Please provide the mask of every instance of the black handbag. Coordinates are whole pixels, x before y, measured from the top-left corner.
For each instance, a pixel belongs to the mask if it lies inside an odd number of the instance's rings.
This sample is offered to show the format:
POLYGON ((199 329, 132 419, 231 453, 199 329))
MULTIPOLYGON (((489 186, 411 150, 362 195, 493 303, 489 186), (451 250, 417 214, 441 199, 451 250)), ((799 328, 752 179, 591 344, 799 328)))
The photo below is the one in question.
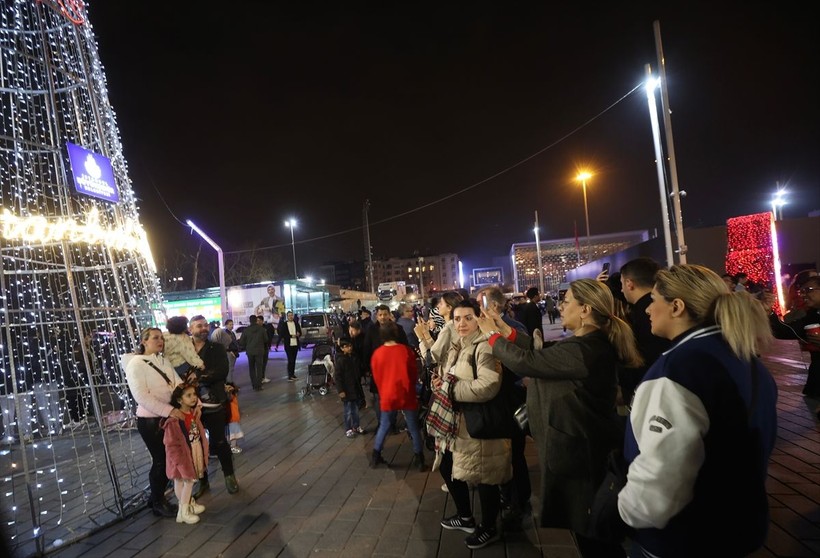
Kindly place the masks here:
POLYGON ((603 541, 614 543, 621 543, 626 537, 635 531, 621 519, 617 506, 619 493, 626 484, 628 467, 619 448, 610 452, 607 458, 605 476, 594 496, 589 511, 590 518, 589 533, 593 538, 603 541))
MULTIPOLYGON (((459 408, 465 419, 467 431, 472 438, 479 439, 495 439, 512 438, 519 428, 513 415, 517 407, 515 402, 516 396, 512 389, 514 386, 503 375, 501 388, 494 398, 485 402, 459 402, 459 408)), ((477 346, 473 353, 472 363, 474 379, 478 378, 475 359, 477 350, 477 346)))

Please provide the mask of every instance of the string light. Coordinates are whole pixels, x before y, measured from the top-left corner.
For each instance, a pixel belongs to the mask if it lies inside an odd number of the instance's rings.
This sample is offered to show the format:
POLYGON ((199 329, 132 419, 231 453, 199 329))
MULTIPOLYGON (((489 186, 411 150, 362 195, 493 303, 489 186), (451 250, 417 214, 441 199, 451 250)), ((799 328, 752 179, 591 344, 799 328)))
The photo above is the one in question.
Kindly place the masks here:
POLYGON ((118 356, 134 349, 140 329, 155 322, 153 311, 163 305, 160 288, 122 148, 115 113, 109 102, 105 77, 85 5, 81 0, 5 1, 0 8, 0 155, 0 334, 0 511, 14 555, 39 555, 123 514, 123 502, 136 501, 144 491, 150 459, 138 434, 133 429, 132 404, 118 356), (80 194, 71 185, 66 149, 67 141, 109 158, 120 199, 115 203, 80 194))
MULTIPOLYGON (((779 286, 778 276, 775 271, 779 266, 779 260, 775 266, 775 257, 776 237, 775 230, 772 226, 772 212, 766 212, 733 218, 727 220, 727 244, 726 271, 731 274, 746 273, 750 282, 762 286, 764 290, 771 292, 778 292, 779 299, 783 296, 779 286)), ((775 302, 774 311, 780 311, 780 305, 775 302)))

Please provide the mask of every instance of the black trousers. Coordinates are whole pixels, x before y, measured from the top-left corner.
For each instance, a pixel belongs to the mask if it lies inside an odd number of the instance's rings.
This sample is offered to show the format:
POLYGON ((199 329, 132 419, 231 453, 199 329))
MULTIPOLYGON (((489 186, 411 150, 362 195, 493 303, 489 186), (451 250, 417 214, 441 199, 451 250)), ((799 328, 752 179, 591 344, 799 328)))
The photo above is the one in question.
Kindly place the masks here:
POLYGON ((511 508, 520 512, 529 501, 531 496, 531 482, 527 462, 525 456, 526 434, 522 431, 518 431, 511 439, 511 457, 513 473, 513 478, 502 486, 502 492, 506 501, 510 504, 511 508))
POLYGON ((288 362, 287 365, 287 369, 288 377, 295 377, 295 368, 299 347, 298 345, 292 346, 288 344, 285 346, 285 350, 287 357, 288 362))
MULTIPOLYGON (((233 460, 230 446, 226 438, 226 411, 224 405, 216 410, 204 408, 201 418, 203 425, 208 433, 209 448, 210 453, 217 456, 220 462, 223 473, 226 476, 234 474, 233 460)), ((205 478, 209 477, 206 471, 205 478)))
POLYGON ((149 473, 149 482, 151 495, 150 502, 157 503, 165 501, 165 491, 168 483, 168 479, 166 475, 166 459, 165 446, 163 440, 164 432, 160 427, 161 418, 151 418, 137 417, 137 429, 145 444, 152 458, 152 463, 149 473))
MULTIPOLYGON (((440 472, 455 503, 459 516, 465 518, 472 517, 469 488, 466 482, 452 478, 453 458, 451 451, 446 451, 439 466, 440 472)), ((479 484, 478 488, 481 507, 481 525, 485 527, 495 527, 500 507, 500 493, 498 485, 479 484)))
POLYGON ((261 381, 264 376, 264 360, 262 355, 246 353, 249 369, 249 374, 253 390, 254 389, 258 389, 261 385, 261 381))

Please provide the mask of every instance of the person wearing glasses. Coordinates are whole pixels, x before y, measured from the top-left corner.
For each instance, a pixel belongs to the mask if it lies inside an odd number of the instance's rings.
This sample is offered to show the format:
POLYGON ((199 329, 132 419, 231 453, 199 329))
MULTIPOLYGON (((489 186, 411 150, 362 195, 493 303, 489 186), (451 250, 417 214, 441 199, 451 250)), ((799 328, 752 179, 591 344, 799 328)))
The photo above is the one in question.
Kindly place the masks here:
MULTIPOLYGON (((815 275, 808 278, 798 292, 798 296, 802 299, 803 305, 795 304, 792 310, 785 314, 781 322, 774 313, 770 314, 770 321, 774 335, 777 339, 796 339, 800 341, 801 349, 809 353, 810 361, 806 382, 802 392, 806 396, 820 401, 820 276, 815 275)), ((820 407, 817 412, 820 419, 820 407)))

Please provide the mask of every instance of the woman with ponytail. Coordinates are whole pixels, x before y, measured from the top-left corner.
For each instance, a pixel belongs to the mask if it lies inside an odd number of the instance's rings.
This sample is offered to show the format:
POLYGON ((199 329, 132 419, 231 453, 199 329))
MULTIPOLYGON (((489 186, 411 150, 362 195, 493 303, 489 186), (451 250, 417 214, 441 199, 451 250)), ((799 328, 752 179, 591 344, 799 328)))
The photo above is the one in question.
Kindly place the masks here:
POLYGON ((777 385, 757 357, 772 337, 766 313, 761 303, 746 292, 730 292, 723 280, 713 271, 697 265, 678 265, 658 272, 648 311, 653 334, 672 340, 672 345, 647 372, 636 391, 626 433, 624 455, 629 465, 627 483, 618 496, 618 514, 633 529, 631 557, 746 556, 763 546, 769 523, 766 484, 768 460, 775 442, 777 385))
POLYGON ((580 552, 586 558, 597 556, 626 556, 620 544, 594 539, 590 530, 589 509, 596 490, 603 479, 608 452, 623 446, 623 424, 616 411, 617 377, 620 366, 635 367, 643 364, 630 326, 616 315, 613 294, 604 283, 589 278, 572 282, 559 306, 562 322, 574 335, 557 342, 545 342, 541 349, 530 349, 530 337, 509 327, 493 308, 485 309, 479 321, 480 329, 488 336, 493 355, 519 376, 533 378, 526 384, 529 424, 541 464, 540 527, 569 529, 573 532, 580 552))

